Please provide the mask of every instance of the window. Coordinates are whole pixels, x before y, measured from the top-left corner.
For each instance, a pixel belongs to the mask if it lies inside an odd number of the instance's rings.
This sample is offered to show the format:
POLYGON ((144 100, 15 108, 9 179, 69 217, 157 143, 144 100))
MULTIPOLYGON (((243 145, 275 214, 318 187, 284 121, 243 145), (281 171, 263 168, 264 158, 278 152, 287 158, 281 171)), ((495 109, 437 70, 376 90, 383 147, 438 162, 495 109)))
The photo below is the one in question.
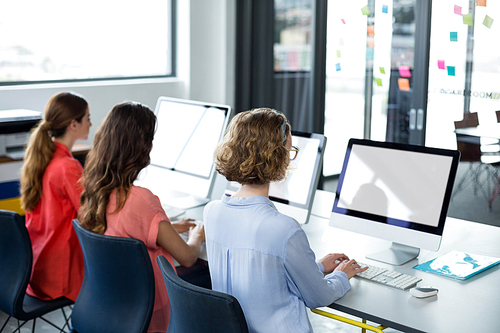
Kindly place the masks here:
POLYGON ((111 1, 88 0, 84 1, 50 0, 18 0, 0 2, 0 81, 0 85, 41 82, 56 82, 74 80, 174 76, 173 12, 175 0, 111 1))

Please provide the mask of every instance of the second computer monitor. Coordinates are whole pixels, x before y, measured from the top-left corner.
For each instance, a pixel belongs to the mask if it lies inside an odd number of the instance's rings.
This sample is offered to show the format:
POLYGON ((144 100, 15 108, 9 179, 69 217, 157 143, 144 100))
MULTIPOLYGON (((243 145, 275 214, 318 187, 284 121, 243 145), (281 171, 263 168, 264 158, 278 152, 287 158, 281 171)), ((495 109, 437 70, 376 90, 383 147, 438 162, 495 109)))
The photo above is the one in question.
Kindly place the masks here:
MULTIPOLYGON (((270 184, 269 198, 273 201, 278 211, 293 218, 302 224, 307 223, 310 215, 311 210, 322 169, 322 163, 324 152, 326 145, 326 137, 321 134, 292 131, 292 145, 298 147, 299 151, 295 159, 290 163, 289 172, 285 180, 278 182, 274 182, 270 184)), ((230 182, 227 189, 227 194, 232 194, 239 188, 239 184, 234 182, 230 182)))
POLYGON ((151 164, 141 172, 135 184, 147 187, 158 196, 164 205, 182 209, 190 208, 201 205, 209 201, 215 175, 215 169, 213 161, 213 153, 216 146, 224 134, 231 111, 229 106, 210 103, 164 97, 160 97, 157 102, 155 112, 157 119, 157 126, 150 155, 151 164))

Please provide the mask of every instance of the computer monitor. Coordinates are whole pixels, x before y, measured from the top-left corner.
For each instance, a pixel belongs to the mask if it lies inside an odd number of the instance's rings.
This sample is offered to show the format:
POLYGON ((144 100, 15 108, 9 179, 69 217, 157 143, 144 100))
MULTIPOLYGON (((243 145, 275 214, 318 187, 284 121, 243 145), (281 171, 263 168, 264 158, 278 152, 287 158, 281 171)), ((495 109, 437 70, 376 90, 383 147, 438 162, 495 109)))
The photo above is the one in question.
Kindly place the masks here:
POLYGON ((150 165, 141 172, 135 184, 146 187, 159 197, 163 205, 180 209, 186 209, 202 205, 209 201, 215 178, 215 167, 213 161, 214 150, 224 133, 232 110, 229 106, 210 103, 164 97, 160 97, 157 102, 155 112, 157 119, 157 126, 150 155, 151 161, 150 165))
MULTIPOLYGON (((307 223, 308 221, 319 179, 322 172, 322 163, 326 142, 326 137, 321 134, 292 131, 292 145, 297 146, 299 149, 297 156, 290 164, 289 173, 283 182, 274 182, 270 184, 269 198, 273 201, 278 211, 293 218, 302 224, 307 223)), ((226 193, 229 194, 236 192, 240 185, 235 182, 229 182, 226 193)))
POLYGON ((391 241, 393 242, 390 248, 380 252, 366 255, 367 258, 395 265, 401 265, 417 257, 421 248, 434 251, 439 249, 449 203, 458 165, 460 152, 456 150, 448 150, 414 145, 351 139, 348 145, 342 170, 340 174, 330 221, 331 226, 391 241))

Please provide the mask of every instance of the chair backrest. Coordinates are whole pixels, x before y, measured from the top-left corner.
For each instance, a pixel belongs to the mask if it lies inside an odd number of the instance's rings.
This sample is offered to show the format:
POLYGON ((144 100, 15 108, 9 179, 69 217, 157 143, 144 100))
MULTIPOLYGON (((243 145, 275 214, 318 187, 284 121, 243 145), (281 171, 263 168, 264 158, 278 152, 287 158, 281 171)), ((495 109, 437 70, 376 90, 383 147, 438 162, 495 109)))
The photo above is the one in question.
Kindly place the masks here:
MULTIPOLYGON (((473 137, 464 135, 456 134, 457 144, 457 149, 461 152, 460 160, 467 162, 481 162, 481 152, 480 139, 477 137, 473 137)), ((477 127, 479 124, 478 117, 477 113, 465 113, 463 120, 454 122, 455 128, 456 129, 468 127, 477 127)))
POLYGON ((179 278, 170 264, 164 256, 160 255, 157 259, 158 264, 162 272, 166 286, 171 306, 171 314, 167 333, 194 332, 200 333, 207 332, 231 333, 248 332, 247 324, 243 312, 239 303, 236 298, 230 295, 193 285, 179 278))
POLYGON ((75 303, 72 314, 73 329, 80 333, 95 332, 146 332, 150 322, 154 306, 155 290, 154 274, 150 258, 145 245, 141 240, 130 238, 107 236, 92 232, 80 226, 79 221, 75 219, 73 225, 81 245, 84 257, 85 272, 81 290, 75 303))
POLYGON ((11 316, 18 318, 23 317, 23 302, 30 277, 32 268, 32 251, 30 238, 23 219, 18 213, 10 211, 0 210, 0 310, 11 316))

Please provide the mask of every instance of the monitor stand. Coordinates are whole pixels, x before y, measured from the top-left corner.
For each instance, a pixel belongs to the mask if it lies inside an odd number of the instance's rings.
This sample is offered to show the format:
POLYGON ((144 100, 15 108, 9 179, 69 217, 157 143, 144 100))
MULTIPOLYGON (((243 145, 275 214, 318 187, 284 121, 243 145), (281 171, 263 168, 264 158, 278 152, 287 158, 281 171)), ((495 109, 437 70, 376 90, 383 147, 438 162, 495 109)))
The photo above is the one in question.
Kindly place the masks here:
POLYGON ((405 245, 393 242, 389 249, 367 255, 366 254, 366 258, 386 263, 393 265, 402 265, 415 258, 419 255, 420 249, 418 248, 405 245))

